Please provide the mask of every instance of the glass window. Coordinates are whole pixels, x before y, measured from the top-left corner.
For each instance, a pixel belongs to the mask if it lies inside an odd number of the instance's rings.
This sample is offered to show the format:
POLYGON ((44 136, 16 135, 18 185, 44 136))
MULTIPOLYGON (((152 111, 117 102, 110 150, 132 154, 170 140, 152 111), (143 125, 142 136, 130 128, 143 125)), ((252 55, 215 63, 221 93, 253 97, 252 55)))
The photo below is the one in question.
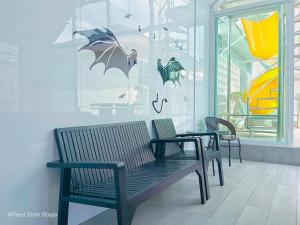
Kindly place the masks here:
POLYGON ((283 77, 284 69, 281 63, 284 58, 280 43, 284 43, 283 38, 280 42, 279 39, 285 37, 279 33, 284 33, 284 29, 277 29, 280 25, 284 28, 284 23, 279 23, 281 13, 276 9, 273 10, 260 12, 256 13, 231 17, 218 17, 216 21, 217 27, 217 35, 216 42, 217 46, 216 56, 217 60, 216 67, 216 98, 215 100, 216 116, 228 120, 235 125, 240 136, 246 138, 254 138, 273 141, 280 141, 284 140, 284 122, 283 118, 284 110, 283 77))
POLYGON ((219 11, 225 9, 232 8, 240 6, 247 5, 259 2, 261 2, 264 0, 222 0, 218 1, 214 4, 213 9, 219 11))

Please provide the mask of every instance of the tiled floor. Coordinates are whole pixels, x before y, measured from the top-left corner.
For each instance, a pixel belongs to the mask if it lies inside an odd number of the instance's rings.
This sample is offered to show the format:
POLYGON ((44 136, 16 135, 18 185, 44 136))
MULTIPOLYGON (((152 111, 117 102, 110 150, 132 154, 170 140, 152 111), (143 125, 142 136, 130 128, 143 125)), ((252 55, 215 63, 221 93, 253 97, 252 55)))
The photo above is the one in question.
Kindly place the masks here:
POLYGON ((211 199, 204 205, 200 204, 199 188, 196 175, 192 175, 181 181, 160 194, 154 197, 139 207, 135 216, 133 224, 136 225, 293 225, 300 224, 300 206, 299 202, 300 196, 300 167, 274 164, 245 161, 241 165, 238 161, 234 161, 232 167, 228 167, 227 159, 224 159, 225 186, 221 188, 218 184, 218 178, 210 175, 209 179, 210 183, 211 199))
MULTIPOLYGON (((217 177, 209 176, 211 199, 204 205, 200 205, 200 197, 197 176, 193 174, 169 188, 165 191, 149 200, 139 207, 135 215, 134 220, 132 225, 296 225, 300 225, 300 192, 300 167, 284 165, 245 161, 241 164, 237 161, 233 161, 232 167, 228 167, 227 159, 224 159, 224 166, 225 186, 220 188, 217 177)), ((116 219, 115 210, 109 210, 94 219, 83 224, 87 225, 116 225, 116 219)))

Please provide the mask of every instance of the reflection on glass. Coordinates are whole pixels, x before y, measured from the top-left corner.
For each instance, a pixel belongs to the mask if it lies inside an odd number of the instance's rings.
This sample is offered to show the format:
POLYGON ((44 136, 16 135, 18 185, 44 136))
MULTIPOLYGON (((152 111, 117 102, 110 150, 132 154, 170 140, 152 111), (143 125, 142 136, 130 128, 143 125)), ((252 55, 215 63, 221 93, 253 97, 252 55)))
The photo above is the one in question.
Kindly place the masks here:
POLYGON ((0 69, 1 73, 0 80, 0 99, 1 111, 14 111, 18 109, 20 102, 20 93, 19 85, 20 81, 19 72, 19 55, 20 50, 18 46, 0 42, 0 69))

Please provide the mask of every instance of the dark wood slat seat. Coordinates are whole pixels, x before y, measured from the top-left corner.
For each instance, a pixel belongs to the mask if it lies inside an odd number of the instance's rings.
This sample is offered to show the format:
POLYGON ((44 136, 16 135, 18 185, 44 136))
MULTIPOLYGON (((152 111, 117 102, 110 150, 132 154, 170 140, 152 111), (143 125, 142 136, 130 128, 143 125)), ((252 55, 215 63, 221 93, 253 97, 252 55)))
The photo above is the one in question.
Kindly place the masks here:
POLYGON ((61 174, 58 217, 58 225, 64 225, 68 223, 68 214, 69 202, 113 208, 117 210, 118 222, 119 225, 130 225, 132 221, 137 206, 155 194, 160 192, 179 180, 193 172, 197 172, 199 179, 201 203, 205 203, 206 199, 204 166, 201 160, 197 161, 193 160, 168 160, 162 152, 156 157, 152 148, 154 144, 157 148, 156 152, 161 150, 158 146, 164 143, 185 142, 190 142, 194 143, 197 154, 201 156, 203 150, 201 140, 197 138, 183 138, 179 139, 151 140, 145 121, 136 122, 78 127, 55 129, 55 136, 58 148, 60 159, 59 161, 48 163, 48 167, 60 168, 61 174))
MULTIPOLYGON (((178 159, 195 160, 197 157, 196 152, 192 150, 186 150, 184 151, 176 152, 167 156, 169 157, 167 158, 171 159, 173 158, 178 159)), ((215 159, 215 149, 207 149, 206 147, 205 154, 205 158, 207 161, 211 161, 215 159)))
POLYGON ((173 159, 171 158, 180 159, 178 158, 183 159, 193 160, 197 157, 195 151, 179 151, 181 152, 176 152, 172 154, 168 155, 168 158, 173 159))
MULTIPOLYGON (((224 185, 224 181, 222 165, 222 161, 221 154, 219 146, 219 138, 217 133, 198 133, 194 132, 181 134, 177 134, 174 124, 171 118, 165 119, 157 119, 152 121, 153 126, 155 131, 158 138, 162 139, 169 138, 192 137, 204 137, 206 136, 214 140, 215 146, 207 146, 206 149, 203 145, 203 149, 205 149, 202 159, 204 160, 202 165, 205 165, 204 173, 207 174, 208 167, 210 161, 216 160, 218 164, 218 168, 220 185, 222 186, 224 185)), ((165 153, 166 157, 170 159, 176 159, 199 160, 199 158, 196 151, 192 150, 185 150, 183 144, 175 143, 167 143, 163 146, 165 153)), ((209 189, 208 180, 205 180, 206 184, 207 195, 209 198, 209 189)), ((207 175, 205 176, 207 179, 207 175)))
MULTIPOLYGON (((192 165, 198 165, 192 161, 174 161, 168 160, 166 161, 157 161, 143 165, 131 171, 126 174, 125 178, 127 182, 127 194, 128 198, 132 199, 136 197, 141 194, 141 196, 146 189, 154 188, 169 177, 172 176, 177 176, 177 173, 186 168, 188 168, 192 165)), ((71 192, 71 194, 78 194, 87 196, 91 197, 91 196, 95 197, 112 199, 116 199, 114 183, 113 178, 104 182, 92 185, 88 185, 80 188, 71 192)))

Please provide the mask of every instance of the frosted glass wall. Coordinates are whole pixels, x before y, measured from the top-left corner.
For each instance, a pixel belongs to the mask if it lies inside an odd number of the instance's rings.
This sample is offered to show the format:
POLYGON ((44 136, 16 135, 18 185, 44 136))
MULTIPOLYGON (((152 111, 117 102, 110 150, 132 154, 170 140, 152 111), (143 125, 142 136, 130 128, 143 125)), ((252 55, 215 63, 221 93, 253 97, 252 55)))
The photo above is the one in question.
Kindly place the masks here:
MULTIPOLYGON (((0 205, 0 221, 6 225, 27 224, 56 224, 56 218, 26 218, 9 217, 9 212, 57 212, 58 172, 47 168, 45 163, 58 158, 53 136, 53 129, 59 127, 106 123, 135 120, 146 120, 151 132, 150 121, 155 118, 172 117, 179 131, 203 127, 203 118, 207 115, 208 65, 208 18, 209 7, 205 1, 197 1, 197 9, 193 0, 101 0, 27 1, 9 0, 0 2, 0 116, 1 156, 0 163, 1 183, 7 184, 0 189, 0 198, 5 204, 0 205), (104 73, 105 66, 102 62, 89 69, 95 58, 94 52, 79 49, 88 43, 88 39, 80 34, 73 35, 73 31, 82 31, 96 28, 103 30, 107 27, 114 35, 127 56, 135 49, 137 53, 137 64, 132 67, 127 77, 119 68, 111 68, 104 73), (177 83, 169 81, 164 84, 158 68, 158 58, 163 66, 167 65, 172 56, 186 69, 177 83), (160 112, 162 99, 166 98, 169 101, 164 103, 160 114, 156 113, 151 102, 156 99, 158 93, 158 103, 154 105, 160 112)), ((77 224, 98 213, 99 208, 72 205, 70 215, 70 224, 77 224)))

